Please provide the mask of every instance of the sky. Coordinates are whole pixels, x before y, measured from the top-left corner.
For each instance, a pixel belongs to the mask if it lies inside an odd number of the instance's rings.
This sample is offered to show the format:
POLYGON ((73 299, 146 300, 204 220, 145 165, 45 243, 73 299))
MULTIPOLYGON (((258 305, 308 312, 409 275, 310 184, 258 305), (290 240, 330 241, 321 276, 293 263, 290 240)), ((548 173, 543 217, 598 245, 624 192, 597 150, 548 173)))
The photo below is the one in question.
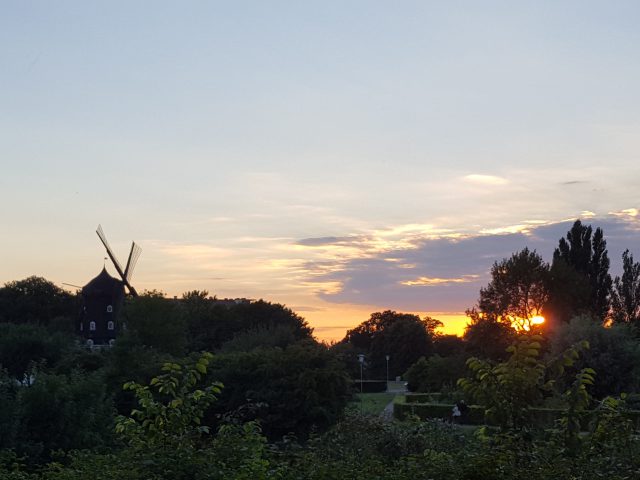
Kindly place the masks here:
POLYGON ((444 332, 462 333, 465 309, 472 307, 493 263, 528 245, 550 261, 554 247, 577 217, 604 229, 614 274, 619 273, 621 252, 627 247, 639 257, 640 203, 640 4, 635 1, 489 1, 485 2, 373 1, 181 1, 0 1, 0 283, 37 275, 58 283, 85 284, 102 269, 104 251, 94 231, 100 223, 122 263, 133 239, 144 248, 132 281, 138 290, 157 289, 173 296, 198 288, 221 297, 261 298, 286 304, 309 321, 319 339, 338 339, 372 312, 387 309, 433 315, 445 322, 444 332))

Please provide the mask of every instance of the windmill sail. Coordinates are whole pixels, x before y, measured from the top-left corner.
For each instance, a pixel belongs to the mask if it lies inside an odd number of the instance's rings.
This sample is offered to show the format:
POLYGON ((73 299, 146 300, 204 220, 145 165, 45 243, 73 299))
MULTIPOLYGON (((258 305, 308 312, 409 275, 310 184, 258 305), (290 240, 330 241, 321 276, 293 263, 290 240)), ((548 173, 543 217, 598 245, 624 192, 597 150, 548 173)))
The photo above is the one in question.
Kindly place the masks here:
POLYGON ((101 225, 98 225, 96 232, 104 246, 116 270, 132 296, 137 296, 137 293, 130 283, 130 279, 133 269, 132 265, 134 266, 142 250, 134 243, 128 259, 126 270, 127 274, 123 271, 121 266, 114 254, 110 246, 102 229, 101 225))
POLYGON ((126 267, 125 268, 124 275, 128 282, 132 278, 133 271, 141 253, 142 248, 133 241, 131 248, 126 267))

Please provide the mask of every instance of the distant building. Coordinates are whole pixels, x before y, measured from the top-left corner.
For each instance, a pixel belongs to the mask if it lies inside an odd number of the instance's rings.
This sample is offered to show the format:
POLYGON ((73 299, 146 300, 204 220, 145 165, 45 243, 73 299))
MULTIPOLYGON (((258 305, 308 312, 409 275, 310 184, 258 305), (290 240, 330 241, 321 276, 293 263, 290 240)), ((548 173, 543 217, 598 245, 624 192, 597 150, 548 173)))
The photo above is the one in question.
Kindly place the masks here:
POLYGON ((123 327, 118 321, 124 298, 124 282, 113 277, 104 269, 93 279, 82 288, 82 297, 83 303, 79 326, 79 333, 86 341, 87 346, 91 348, 98 348, 113 345, 119 330, 123 327))

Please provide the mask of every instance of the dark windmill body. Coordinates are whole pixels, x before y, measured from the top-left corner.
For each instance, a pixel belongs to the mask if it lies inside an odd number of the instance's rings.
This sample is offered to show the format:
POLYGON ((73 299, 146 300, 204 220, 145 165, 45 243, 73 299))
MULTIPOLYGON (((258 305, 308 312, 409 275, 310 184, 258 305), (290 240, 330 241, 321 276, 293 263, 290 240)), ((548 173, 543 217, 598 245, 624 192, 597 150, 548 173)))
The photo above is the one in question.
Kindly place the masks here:
POLYGON ((79 332, 89 347, 96 348, 113 345, 118 334, 124 327, 120 316, 126 292, 132 296, 137 296, 136 290, 131 286, 130 281, 133 270, 141 252, 141 248, 133 242, 126 266, 123 270, 112 251, 100 226, 98 226, 97 233, 106 249, 107 253, 120 277, 120 279, 112 277, 105 268, 93 279, 86 285, 82 289, 83 308, 79 328, 79 332))

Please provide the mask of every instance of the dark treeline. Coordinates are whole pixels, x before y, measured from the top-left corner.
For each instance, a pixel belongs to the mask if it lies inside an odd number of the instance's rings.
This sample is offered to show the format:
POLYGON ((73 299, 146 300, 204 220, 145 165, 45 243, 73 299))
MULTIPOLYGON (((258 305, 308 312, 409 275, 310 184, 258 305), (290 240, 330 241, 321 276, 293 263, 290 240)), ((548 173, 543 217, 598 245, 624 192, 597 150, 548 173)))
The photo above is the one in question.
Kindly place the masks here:
POLYGON ((549 264, 536 252, 526 248, 492 265, 490 283, 481 289, 477 305, 468 310, 469 323, 462 338, 438 333, 438 319, 391 311, 376 312, 333 345, 319 343, 304 319, 284 306, 263 301, 222 302, 205 291, 192 291, 175 300, 153 291, 125 300, 120 333, 114 347, 89 351, 75 330, 82 300, 38 276, 7 283, 0 290, 0 478, 66 479, 79 478, 394 478, 533 479, 572 478, 631 478, 640 473, 638 442, 624 412, 640 406, 636 393, 640 392, 640 266, 629 251, 624 251, 622 276, 611 278, 604 233, 578 221, 560 241, 549 264), (478 433, 479 440, 463 435, 456 428, 435 423, 388 423, 344 413, 362 371, 366 381, 402 377, 414 392, 429 392, 482 405, 499 420, 500 431, 478 433), (528 413, 531 408, 553 408, 572 413, 560 418, 555 429, 539 429, 528 413), (596 422, 588 436, 575 415, 598 410, 596 422))

